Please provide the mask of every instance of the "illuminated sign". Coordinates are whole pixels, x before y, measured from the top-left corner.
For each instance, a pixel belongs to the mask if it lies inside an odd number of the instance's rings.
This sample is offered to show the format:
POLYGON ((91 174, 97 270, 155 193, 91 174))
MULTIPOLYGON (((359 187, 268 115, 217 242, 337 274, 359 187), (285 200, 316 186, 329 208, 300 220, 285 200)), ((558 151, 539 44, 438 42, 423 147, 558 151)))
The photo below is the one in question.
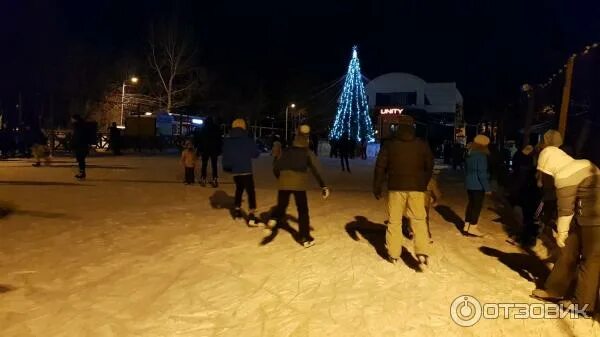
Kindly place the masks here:
POLYGON ((399 115, 403 113, 404 109, 402 108, 381 108, 378 112, 382 115, 399 115))

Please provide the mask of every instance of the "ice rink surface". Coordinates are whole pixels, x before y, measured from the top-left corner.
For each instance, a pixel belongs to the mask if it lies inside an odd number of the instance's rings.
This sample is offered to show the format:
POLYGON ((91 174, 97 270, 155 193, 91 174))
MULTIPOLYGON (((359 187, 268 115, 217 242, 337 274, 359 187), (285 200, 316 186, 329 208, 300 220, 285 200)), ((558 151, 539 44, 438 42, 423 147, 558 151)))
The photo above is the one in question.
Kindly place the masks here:
MULTIPOLYGON (((218 189, 182 185, 183 174, 176 156, 155 156, 91 157, 87 181, 74 181, 75 166, 70 158, 57 158, 51 167, 32 168, 28 161, 0 161, 0 202, 12 206, 12 213, 0 219, 0 336, 75 336, 228 336, 239 337, 266 336, 372 336, 376 337, 409 336, 600 336, 600 323, 582 319, 482 319, 470 328, 460 327, 451 320, 450 305, 458 296, 472 295, 482 303, 541 303, 528 297, 537 280, 548 272, 540 258, 507 243, 498 206, 488 199, 480 224, 486 238, 464 238, 456 227, 464 211, 466 196, 460 176, 443 170, 439 181, 444 195, 438 210, 431 213, 431 229, 434 241, 429 272, 417 272, 413 255, 407 253, 398 267, 383 260, 385 236, 385 202, 374 200, 371 191, 373 161, 353 160, 353 174, 339 172, 337 161, 322 157, 326 180, 332 191, 330 199, 323 202, 316 182, 309 194, 310 214, 316 245, 306 250, 294 241, 296 212, 293 202, 288 210, 290 227, 267 239, 263 231, 231 219, 227 208, 232 204, 233 188, 231 176, 223 175, 218 189)), ((263 156, 254 163, 260 214, 268 212, 276 197, 276 183, 270 169, 271 157, 263 156)), ((412 241, 404 242, 411 253, 412 241)))

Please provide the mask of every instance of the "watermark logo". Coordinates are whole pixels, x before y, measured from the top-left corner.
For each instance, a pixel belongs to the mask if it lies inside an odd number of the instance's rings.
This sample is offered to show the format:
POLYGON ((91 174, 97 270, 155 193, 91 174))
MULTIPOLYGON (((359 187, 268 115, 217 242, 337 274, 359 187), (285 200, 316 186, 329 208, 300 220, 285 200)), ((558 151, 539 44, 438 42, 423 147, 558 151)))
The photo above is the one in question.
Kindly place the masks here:
POLYGON ((548 303, 485 303, 483 304, 474 297, 469 295, 461 295, 452 302, 450 310, 450 314, 453 321, 457 324, 463 327, 470 327, 475 325, 482 319, 496 319, 500 318, 509 319, 562 319, 569 316, 571 319, 584 318, 590 318, 587 313, 588 303, 582 307, 576 304, 571 304, 566 307, 558 304, 548 303))
POLYGON ((477 299, 472 296, 467 295, 463 295, 456 298, 452 303, 450 312, 452 320, 457 324, 464 327, 470 327, 476 324, 481 319, 482 315, 482 305, 477 299))

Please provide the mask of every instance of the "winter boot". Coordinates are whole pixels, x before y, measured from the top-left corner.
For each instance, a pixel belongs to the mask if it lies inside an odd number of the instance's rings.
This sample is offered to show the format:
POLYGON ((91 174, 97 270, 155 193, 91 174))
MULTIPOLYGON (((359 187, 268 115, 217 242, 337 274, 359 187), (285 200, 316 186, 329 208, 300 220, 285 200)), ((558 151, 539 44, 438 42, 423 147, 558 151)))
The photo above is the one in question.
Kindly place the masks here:
POLYGON ((78 173, 80 174, 75 175, 75 178, 79 180, 85 180, 86 176, 87 175, 83 172, 78 173))
POLYGON ((267 235, 271 235, 277 226, 277 220, 273 219, 269 219, 264 229, 264 233, 267 235))
POLYGON ((207 183, 207 181, 205 177, 202 177, 199 182, 202 187, 206 187, 207 183))

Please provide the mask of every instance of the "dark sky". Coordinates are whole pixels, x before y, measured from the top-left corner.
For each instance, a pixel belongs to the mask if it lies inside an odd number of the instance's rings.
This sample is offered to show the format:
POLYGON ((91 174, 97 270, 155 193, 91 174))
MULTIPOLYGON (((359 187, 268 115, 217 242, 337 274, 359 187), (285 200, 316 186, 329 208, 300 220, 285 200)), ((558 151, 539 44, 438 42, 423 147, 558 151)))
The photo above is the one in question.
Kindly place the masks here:
MULTIPOLYGON (((299 98, 314 87, 342 76, 346 69, 352 45, 358 43, 363 73, 370 79, 386 72, 399 71, 412 73, 430 81, 456 81, 467 101, 484 102, 500 101, 517 91, 520 83, 540 81, 560 67, 569 54, 600 38, 600 1, 518 0, 488 1, 484 0, 456 1, 447 0, 331 1, 257 1, 229 0, 207 1, 92 1, 58 1, 0 0, 0 19, 3 75, 0 81, 4 90, 25 86, 35 81, 36 71, 20 70, 26 68, 53 67, 53 63, 60 63, 62 54, 68 46, 77 45, 103 56, 89 62, 98 62, 98 69, 104 69, 125 55, 143 55, 150 21, 177 13, 179 23, 195 31, 202 64, 210 70, 228 72, 233 81, 236 73, 254 72, 273 87, 295 91, 276 93, 279 99, 299 98)), ((56 75, 58 81, 70 70, 64 66, 56 75)))

